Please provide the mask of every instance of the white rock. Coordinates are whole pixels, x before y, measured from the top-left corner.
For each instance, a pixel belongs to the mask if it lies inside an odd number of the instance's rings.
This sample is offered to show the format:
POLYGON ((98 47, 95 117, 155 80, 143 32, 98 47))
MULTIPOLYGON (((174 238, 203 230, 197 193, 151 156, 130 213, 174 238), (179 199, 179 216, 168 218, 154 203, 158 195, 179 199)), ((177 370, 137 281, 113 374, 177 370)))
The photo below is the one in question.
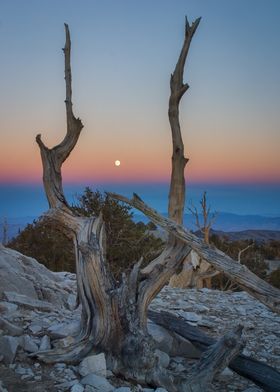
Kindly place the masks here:
POLYGON ((23 334, 23 329, 19 327, 15 326, 17 325, 12 324, 0 316, 0 328, 7 334, 13 336, 19 336, 23 334))
POLYGON ((227 366, 220 374, 221 377, 226 378, 230 377, 234 374, 233 373, 227 366))
POLYGON ((106 377, 107 370, 106 367, 106 361, 104 353, 101 353, 97 355, 92 355, 87 357, 83 359, 79 366, 79 372, 81 376, 85 376, 91 373, 97 374, 106 377))
POLYGON ((148 326, 147 324, 148 332, 151 336, 152 336, 156 343, 157 348, 162 351, 169 353, 172 348, 173 343, 173 339, 171 335, 162 327, 153 323, 150 321, 148 321, 148 326))
POLYGON ((30 331, 34 334, 35 334, 41 331, 42 330, 42 326, 38 324, 35 323, 31 323, 28 328, 29 328, 30 331))
POLYGON ((26 352, 33 353, 38 351, 38 347, 37 345, 29 335, 23 335, 19 340, 19 342, 21 346, 26 352))
POLYGON ((40 344, 39 351, 43 351, 51 349, 51 345, 49 336, 48 335, 44 335, 42 339, 40 344))
POLYGON ((3 313, 9 313, 9 315, 13 314, 17 311, 18 307, 17 305, 9 302, 4 301, 0 301, 0 312, 3 313))
POLYGON ((168 354, 158 349, 156 349, 155 352, 155 356, 158 357, 159 363, 163 368, 167 368, 169 364, 170 360, 170 358, 168 354))
POLYGON ((15 337, 7 336, 3 336, 1 337, 0 338, 0 355, 3 355, 3 360, 5 364, 12 364, 15 358, 17 352, 18 346, 18 339, 15 337))
POLYGON ((115 388, 114 392, 131 392, 131 388, 129 387, 120 387, 116 389, 115 388))
POLYGON ((25 256, 14 250, 3 247, 0 247, 0 299, 5 291, 12 291, 26 296, 35 300, 44 300, 60 307, 63 306, 67 306, 67 299, 70 293, 75 291, 75 275, 68 273, 55 273, 49 270, 43 265, 39 263, 33 258, 25 256))
POLYGON ((71 389, 71 392, 83 392, 84 390, 84 388, 81 384, 77 383, 79 384, 74 384, 71 389))
POLYGON ((72 336, 78 333, 80 329, 80 322, 79 320, 75 320, 69 323, 58 323, 53 325, 48 328, 49 333, 55 338, 61 338, 69 336, 72 336))
POLYGON ((72 294, 70 294, 67 299, 67 304, 70 310, 74 310, 76 305, 76 295, 72 294))
POLYGON ((89 374, 81 380, 81 382, 83 385, 87 385, 91 386, 95 388, 97 392, 110 392, 114 390, 115 388, 109 383, 107 379, 101 376, 92 373, 90 374, 89 374))
POLYGON ((15 369, 15 373, 20 374, 18 375, 23 375, 27 373, 28 373, 26 368, 22 367, 21 365, 17 365, 17 367, 15 369))
POLYGON ((33 309, 38 309, 44 311, 51 311, 53 310, 53 306, 51 303, 31 298, 25 295, 10 291, 4 291, 4 294, 8 301, 15 303, 19 305, 22 305, 28 308, 33 309))

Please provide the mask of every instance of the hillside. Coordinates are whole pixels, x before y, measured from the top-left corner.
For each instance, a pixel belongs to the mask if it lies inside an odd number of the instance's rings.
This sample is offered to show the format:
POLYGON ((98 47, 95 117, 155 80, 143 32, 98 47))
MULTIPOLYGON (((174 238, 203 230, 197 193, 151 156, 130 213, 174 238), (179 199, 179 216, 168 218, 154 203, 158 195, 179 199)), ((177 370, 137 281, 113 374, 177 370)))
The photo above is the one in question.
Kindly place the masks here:
POLYGON ((219 236, 220 237, 225 237, 230 241, 249 240, 253 240, 258 243, 262 242, 275 241, 280 241, 280 231, 268 230, 253 230, 233 231, 225 232, 227 231, 212 230, 211 234, 215 234, 219 236))

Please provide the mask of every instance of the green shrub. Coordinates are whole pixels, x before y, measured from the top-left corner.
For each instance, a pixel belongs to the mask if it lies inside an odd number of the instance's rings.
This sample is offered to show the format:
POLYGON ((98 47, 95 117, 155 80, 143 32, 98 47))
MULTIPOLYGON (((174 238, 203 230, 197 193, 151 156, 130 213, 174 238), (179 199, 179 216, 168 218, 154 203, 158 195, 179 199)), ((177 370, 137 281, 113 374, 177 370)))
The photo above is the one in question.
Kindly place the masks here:
MULTIPOLYGON (((103 194, 98 191, 93 191, 89 188, 86 188, 83 194, 77 198, 77 203, 72 208, 78 214, 84 216, 97 216, 102 212, 103 219, 105 223, 106 233, 106 248, 107 260, 114 276, 118 278, 121 272, 128 268, 142 257, 144 258, 144 264, 148 262, 158 255, 163 246, 163 242, 159 239, 154 237, 149 231, 153 225, 149 224, 146 225, 142 222, 135 223, 133 220, 133 215, 130 207, 109 197, 107 193, 103 194)), ((65 271, 75 272, 75 260, 73 244, 71 239, 67 237, 62 228, 56 222, 43 218, 29 225, 14 239, 8 245, 8 246, 36 259, 45 265, 50 269, 56 271, 67 270, 65 271)))

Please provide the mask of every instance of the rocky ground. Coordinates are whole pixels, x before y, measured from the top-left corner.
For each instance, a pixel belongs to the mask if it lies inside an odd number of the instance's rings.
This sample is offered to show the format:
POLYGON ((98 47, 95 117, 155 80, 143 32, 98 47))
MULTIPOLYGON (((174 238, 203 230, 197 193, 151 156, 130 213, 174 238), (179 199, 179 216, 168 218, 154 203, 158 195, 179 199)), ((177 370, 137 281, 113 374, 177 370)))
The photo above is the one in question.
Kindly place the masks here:
MULTIPOLYGON (((155 390, 129 384, 124 380, 117 379, 107 368, 105 354, 91 355, 84 359, 79 366, 71 366, 61 363, 54 365, 46 365, 32 358, 32 354, 38 351, 69 344, 71 337, 79 328, 80 309, 75 309, 75 275, 67 273, 52 273, 33 259, 24 256, 17 252, 4 248, 0 248, 0 391, 17 392, 69 391, 74 392, 111 392, 153 391, 155 390)), ((239 322, 245 326, 244 334, 247 344, 243 352, 280 370, 280 317, 243 292, 236 293, 215 291, 206 289, 196 290, 177 289, 166 287, 153 302, 151 308, 168 310, 184 317, 190 324, 199 326, 210 335, 219 336, 239 322)), ((162 328, 150 322, 148 329, 158 343, 158 356, 163 365, 178 370, 186 365, 187 360, 179 356, 172 337, 162 328), (165 355, 161 350, 169 352, 165 355)), ((217 391, 261 391, 252 384, 226 368, 217 379, 215 385, 217 391)), ((197 352, 192 345, 186 343, 183 349, 188 349, 191 357, 188 361, 188 366, 194 362, 197 352)), ((159 387, 156 392, 165 392, 159 387)))

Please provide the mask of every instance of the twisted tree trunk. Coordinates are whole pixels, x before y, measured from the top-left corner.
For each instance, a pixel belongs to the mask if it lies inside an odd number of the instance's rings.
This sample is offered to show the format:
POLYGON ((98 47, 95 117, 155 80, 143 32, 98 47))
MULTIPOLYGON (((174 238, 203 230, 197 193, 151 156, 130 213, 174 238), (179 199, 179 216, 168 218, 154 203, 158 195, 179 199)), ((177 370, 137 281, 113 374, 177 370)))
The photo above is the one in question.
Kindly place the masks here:
MULTIPOLYGON (((73 115, 72 98, 70 56, 71 44, 68 26, 65 24, 66 40, 64 50, 65 66, 67 133, 61 143, 50 149, 43 143, 40 134, 36 139, 40 149, 43 166, 43 181, 50 208, 47 215, 58 222, 72 235, 75 246, 78 298, 82 306, 81 329, 73 344, 65 348, 37 353, 38 358, 46 362, 78 362, 88 353, 93 350, 101 350, 105 352, 114 372, 142 383, 165 387, 169 391, 175 392, 184 391, 201 391, 210 390, 211 381, 215 374, 228 364, 231 359, 238 354, 242 347, 241 328, 235 329, 210 348, 191 374, 174 375, 160 366, 154 352, 154 343, 147 331, 146 321, 149 304, 170 278, 181 266, 184 259, 192 247, 199 250, 186 240, 184 235, 178 236, 178 226, 174 223, 176 230, 167 225, 167 229, 171 234, 170 240, 161 255, 145 268, 141 270, 141 259, 128 274, 123 274, 121 282, 116 282, 111 274, 106 261, 105 231, 102 216, 86 218, 76 215, 69 207, 63 192, 61 169, 63 163, 70 154, 77 142, 83 126, 81 120, 73 115)), ((173 166, 170 193, 169 213, 175 221, 181 223, 184 204, 184 185, 183 172, 186 161, 180 136, 179 115, 178 106, 181 98, 188 86, 182 83, 183 68, 191 41, 199 22, 199 18, 190 26, 186 19, 184 44, 174 73, 171 79, 171 91, 169 115, 173 138, 173 166)), ((139 209, 139 204, 132 202, 139 209)))

